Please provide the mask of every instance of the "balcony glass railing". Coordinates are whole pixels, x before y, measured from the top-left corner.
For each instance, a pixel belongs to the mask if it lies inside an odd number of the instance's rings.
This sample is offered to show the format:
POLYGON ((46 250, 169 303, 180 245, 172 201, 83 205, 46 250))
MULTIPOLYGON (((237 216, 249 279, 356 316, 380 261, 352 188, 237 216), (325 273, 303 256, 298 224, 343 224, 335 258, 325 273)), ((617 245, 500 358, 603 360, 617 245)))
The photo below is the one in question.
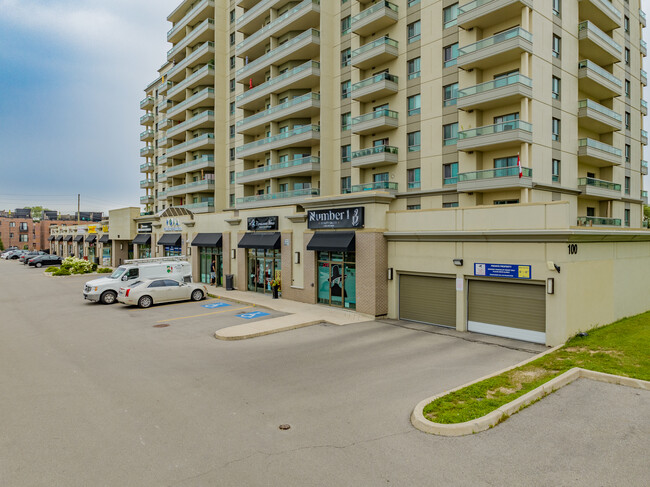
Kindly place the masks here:
POLYGON ((153 138, 154 134, 154 131, 152 130, 146 130, 140 133, 140 139, 147 138, 153 138))
POLYGON ((147 121, 152 121, 154 120, 154 116, 153 113, 148 113, 140 117, 140 122, 141 124, 147 121))
POLYGON ((170 97, 182 90, 186 87, 190 85, 193 81, 207 74, 210 70, 214 71, 214 64, 209 63, 205 65, 197 71, 192 74, 174 86, 173 89, 168 92, 168 97, 170 97))
POLYGON ((207 94, 214 94, 214 88, 206 88, 188 98, 182 102, 178 104, 173 107, 173 111, 176 112, 194 102, 199 98, 204 96, 207 94))
POLYGON ((593 178, 589 177, 582 178, 578 178, 578 186, 591 186, 621 192, 621 185, 608 181, 593 178))
POLYGON ((642 38, 640 41, 640 45, 643 49, 647 50, 647 45, 646 40, 645 42, 642 38))
POLYGON ((236 173, 236 177, 238 178, 275 171, 276 170, 299 166, 307 164, 317 164, 321 162, 319 157, 310 156, 274 164, 267 165, 260 167, 236 173))
POLYGON ((320 94, 316 93, 308 93, 304 95, 296 97, 288 101, 257 113, 241 120, 237 123, 237 127, 250 123, 254 121, 273 114, 291 107, 310 100, 319 101, 320 99, 320 94))
POLYGON ((140 181, 140 185, 141 187, 149 184, 153 184, 154 182, 154 180, 152 179, 145 179, 140 181))
POLYGON ((184 41, 177 44, 177 45, 168 50, 167 54, 167 58, 168 58, 187 46, 188 41, 195 32, 197 32, 205 26, 209 24, 214 24, 214 20, 210 18, 206 19, 193 29, 183 40, 184 41))
POLYGON ((301 72, 311 68, 320 69, 320 63, 315 61, 309 61, 305 63, 287 71, 278 76, 274 77, 267 81, 259 85, 244 92, 244 93, 236 97, 236 102, 240 102, 242 100, 266 89, 301 72))
POLYGON ((648 191, 646 190, 642 190, 641 193, 641 198, 647 199, 648 197, 648 191))
MULTIPOLYGON (((188 126, 203 118, 206 118, 210 116, 214 116, 214 111, 210 110, 205 111, 198 113, 200 114, 195 115, 187 120, 173 127, 174 132, 173 133, 183 129, 188 126)), ((171 129, 167 132, 171 131, 171 129)))
POLYGON ((597 64, 589 60, 584 60, 579 62, 578 67, 580 69, 585 68, 591 70, 604 77, 613 83, 622 88, 622 82, 617 78, 597 64))
POLYGON ((174 166, 168 168, 166 173, 168 176, 174 174, 185 172, 192 170, 192 168, 205 163, 208 162, 214 161, 214 155, 203 155, 203 156, 193 160, 189 162, 174 166))
POLYGON ((646 19, 646 15, 644 11, 643 10, 639 10, 639 15, 640 19, 642 19, 645 23, 646 19))
POLYGON ((642 99, 640 101, 641 108, 642 107, 646 109, 648 108, 648 102, 642 99))
POLYGON ((213 2, 210 0, 202 0, 197 5, 192 8, 184 15, 182 19, 177 22, 167 33, 167 39, 169 40, 180 28, 184 26, 188 19, 189 19, 198 11, 205 7, 209 3, 213 2))
POLYGON ((208 187, 200 190, 213 189, 214 187, 214 179, 201 179, 203 180, 195 181, 190 183, 173 186, 167 188, 166 191, 167 193, 175 191, 185 191, 189 192, 196 191, 198 187, 205 186, 208 187))
POLYGON ((621 14, 620 11, 613 6, 611 1, 607 0, 596 0, 596 4, 597 3, 602 6, 613 14, 619 19, 621 18, 621 14))
POLYGON ((381 1, 376 4, 364 10, 351 18, 351 25, 354 26, 354 24, 380 10, 384 8, 387 8, 397 13, 398 13, 398 6, 390 2, 386 1, 381 1))
POLYGON ((397 191, 398 187, 398 183, 393 182, 381 181, 376 182, 368 183, 365 184, 352 185, 351 190, 352 193, 357 192, 379 190, 392 190, 397 191))
POLYGON ((355 50, 351 52, 351 57, 353 60, 355 56, 358 56, 376 47, 387 45, 398 48, 398 41, 392 39, 387 37, 383 37, 364 45, 355 50))
POLYGON ((371 77, 354 84, 350 87, 352 92, 382 81, 386 80, 394 82, 394 83, 398 83, 398 77, 394 75, 387 73, 381 73, 371 77))
POLYGON ((168 153, 172 153, 172 151, 177 152, 177 151, 197 142, 205 141, 210 139, 214 140, 214 133, 207 133, 202 135, 201 135, 191 139, 191 140, 176 145, 172 147, 168 148, 168 153))
POLYGON ((210 208, 214 207, 214 201, 206 201, 202 202, 195 203, 183 205, 179 206, 190 210, 194 210, 206 208, 210 208))
POLYGON ((294 136, 312 131, 315 132, 320 132, 320 127, 317 125, 306 125, 297 127, 292 130, 259 140, 239 146, 236 150, 238 153, 244 151, 248 150, 252 148, 259 147, 268 144, 294 136))
POLYGON ((320 5, 320 0, 304 0, 278 17, 274 20, 252 34, 245 39, 236 46, 236 50, 239 51, 251 44, 254 40, 259 39, 264 37, 266 33, 274 28, 288 18, 300 11, 314 5, 320 5))
MULTIPOLYGON (((481 180, 508 177, 519 176, 519 166, 508 166, 508 167, 488 169, 458 174, 458 182, 481 180)), ((532 177, 532 168, 521 167, 522 177, 532 177)))
POLYGON ((154 169, 154 165, 151 163, 140 164, 140 170, 143 171, 148 170, 152 170, 154 169))
POLYGON ((458 8, 458 15, 470 12, 475 9, 489 3, 493 2, 495 0, 474 0, 474 1, 464 4, 458 8))
POLYGON ((152 104, 155 102, 154 98, 150 96, 147 96, 147 97, 140 101, 140 107, 142 108, 147 105, 152 104))
POLYGON ((460 56, 472 53, 477 51, 500 43, 513 38, 520 37, 532 43, 532 34, 525 30, 519 27, 511 29, 463 47, 458 49, 458 55, 460 56))
POLYGON ((443 178, 443 185, 457 184, 458 180, 458 177, 456 176, 452 177, 447 177, 443 178))
POLYGON ((315 29, 311 28, 291 39, 278 47, 270 51, 250 62, 238 70, 235 75, 239 76, 243 73, 257 66, 262 65, 267 61, 279 53, 286 51, 295 45, 313 36, 320 37, 320 32, 315 29))
POLYGON ((647 168, 648 168, 648 161, 644 160, 641 161, 641 166, 647 168))
POLYGON ((622 119, 622 116, 616 112, 593 101, 589 99, 579 100, 578 105, 579 108, 587 108, 595 110, 602 114, 614 119, 621 123, 622 119))
POLYGON ((309 188, 307 189, 303 189, 284 192, 259 195, 244 197, 236 199, 236 204, 241 204, 280 199, 302 197, 319 196, 320 190, 316 188, 309 188))
POLYGON ((584 216, 582 217, 578 217, 578 225, 581 226, 602 225, 603 226, 621 226, 621 219, 613 218, 608 218, 588 216, 584 216))
POLYGON ((618 52, 622 52, 621 46, 617 43, 608 35, 590 21, 584 21, 579 23, 578 28, 578 32, 586 30, 593 33, 607 44, 618 52))
POLYGON ((410 181, 412 182, 407 182, 407 189, 419 189, 421 186, 421 182, 419 181, 410 181))
POLYGON ((643 138, 647 138, 648 136, 648 132, 642 129, 643 130, 640 130, 641 137, 643 138))
POLYGON ((207 41, 194 49, 187 57, 177 64, 171 69, 166 73, 166 76, 171 77, 175 75, 178 72, 185 69, 190 64, 198 57, 204 54, 211 48, 214 50, 214 42, 210 41, 207 41))
POLYGON ((356 117, 352 118, 351 125, 353 126, 357 124, 372 120, 383 117, 387 117, 397 119, 398 117, 398 112, 386 109, 382 109, 380 110, 376 110, 372 112, 356 117))
POLYGON ((236 20, 236 24, 238 27, 243 24, 256 15, 262 11, 269 9, 269 4, 272 3, 272 0, 262 0, 249 9, 236 20))
POLYGON ((147 146, 145 147, 140 149, 140 155, 151 154, 153 154, 154 150, 154 147, 152 146, 147 146))
POLYGON ((645 70, 641 69, 640 70, 640 75, 642 78, 646 78, 647 80, 647 72, 645 70))
POLYGON ((144 212, 140 212, 140 216, 149 216, 154 214, 154 212, 152 211, 146 211, 144 212))
POLYGON ((352 152, 352 159, 373 155, 387 153, 398 155, 398 148, 393 146, 382 145, 380 146, 376 146, 352 152))
POLYGON ((528 132, 532 132, 532 124, 519 120, 513 120, 509 121, 487 126, 479 127, 459 132, 458 135, 458 139, 462 140, 474 137, 499 133, 505 132, 511 130, 520 129, 528 132))
POLYGON ((140 197, 140 203, 148 203, 153 202, 153 196, 144 196, 140 197))
POLYGON ((526 85, 524 86, 532 87, 532 80, 524 75, 516 74, 511 74, 513 75, 506 76, 466 88, 460 89, 458 92, 458 98, 459 98, 485 92, 504 87, 520 83, 526 85))
POLYGON ((578 139, 578 147, 589 147, 604 151, 616 156, 621 156, 622 154, 621 150, 616 148, 612 146, 596 140, 588 138, 578 139))

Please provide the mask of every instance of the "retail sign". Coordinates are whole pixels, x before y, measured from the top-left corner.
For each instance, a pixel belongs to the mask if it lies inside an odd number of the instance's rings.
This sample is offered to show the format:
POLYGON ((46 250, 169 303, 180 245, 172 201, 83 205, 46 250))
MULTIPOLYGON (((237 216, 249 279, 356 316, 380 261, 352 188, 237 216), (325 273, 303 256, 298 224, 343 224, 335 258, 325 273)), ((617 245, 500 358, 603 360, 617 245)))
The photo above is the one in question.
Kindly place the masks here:
POLYGON ((163 230, 166 232, 178 232, 182 231, 182 229, 180 221, 176 218, 167 218, 164 222, 163 230))
POLYGON ((109 231, 109 227, 107 225, 103 225, 102 228, 102 232, 104 233, 108 233, 109 231))
POLYGON ((364 224, 364 207, 354 207, 350 208, 344 208, 325 210, 312 210, 308 211, 308 228, 313 229, 328 229, 351 228, 363 228, 364 224))
POLYGON ((152 223, 148 222, 150 223, 140 223, 138 226, 138 233, 152 233, 152 223))
POLYGON ((266 216, 264 217, 249 217, 247 221, 247 227, 249 231, 278 230, 278 216, 266 216))
POLYGON ((97 226, 95 225, 89 225, 88 228, 88 233, 91 234, 96 234, 97 232, 97 226))
POLYGON ((531 279, 531 265, 494 264, 482 263, 474 263, 474 275, 479 276, 494 277, 516 279, 531 279))

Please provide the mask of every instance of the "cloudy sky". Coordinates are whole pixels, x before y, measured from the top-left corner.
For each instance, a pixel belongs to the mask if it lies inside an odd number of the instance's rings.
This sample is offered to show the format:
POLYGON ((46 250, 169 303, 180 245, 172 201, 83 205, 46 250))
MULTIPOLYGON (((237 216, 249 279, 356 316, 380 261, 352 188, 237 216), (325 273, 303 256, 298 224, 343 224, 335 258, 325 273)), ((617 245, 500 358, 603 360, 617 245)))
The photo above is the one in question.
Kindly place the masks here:
MULTIPOLYGON (((143 88, 154 79, 170 45, 166 43, 166 33, 170 26, 165 17, 179 4, 178 0, 0 0, 0 187, 0 210, 25 206, 40 205, 66 212, 76 211, 76 194, 81 193, 82 211, 103 210, 124 206, 139 206, 139 187, 140 143, 139 102, 144 96, 143 88)), ((643 0, 643 9, 650 14, 650 0, 643 0)), ((643 35, 650 44, 648 28, 643 35)), ((650 123, 645 122, 645 129, 650 131, 650 123)))

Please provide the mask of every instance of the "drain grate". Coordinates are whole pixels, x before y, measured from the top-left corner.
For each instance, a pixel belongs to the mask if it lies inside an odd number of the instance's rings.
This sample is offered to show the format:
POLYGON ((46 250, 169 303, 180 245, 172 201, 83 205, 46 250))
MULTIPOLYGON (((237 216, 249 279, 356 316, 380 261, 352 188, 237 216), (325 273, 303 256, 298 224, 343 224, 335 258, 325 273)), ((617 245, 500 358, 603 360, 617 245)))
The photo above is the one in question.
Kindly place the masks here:
POLYGON ((168 327, 171 325, 167 324, 157 324, 152 326, 155 328, 163 328, 168 327))

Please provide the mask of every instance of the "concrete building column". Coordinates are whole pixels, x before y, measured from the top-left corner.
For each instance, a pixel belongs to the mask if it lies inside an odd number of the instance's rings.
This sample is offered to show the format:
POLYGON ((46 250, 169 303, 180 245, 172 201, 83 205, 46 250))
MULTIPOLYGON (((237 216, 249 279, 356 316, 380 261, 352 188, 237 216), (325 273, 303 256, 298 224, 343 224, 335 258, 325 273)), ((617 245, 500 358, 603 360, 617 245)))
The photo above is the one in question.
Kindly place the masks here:
POLYGON ((356 232, 356 295, 357 299, 356 308, 358 312, 375 316, 382 316, 388 314, 388 280, 387 276, 388 260, 388 254, 387 243, 382 232, 356 232))

